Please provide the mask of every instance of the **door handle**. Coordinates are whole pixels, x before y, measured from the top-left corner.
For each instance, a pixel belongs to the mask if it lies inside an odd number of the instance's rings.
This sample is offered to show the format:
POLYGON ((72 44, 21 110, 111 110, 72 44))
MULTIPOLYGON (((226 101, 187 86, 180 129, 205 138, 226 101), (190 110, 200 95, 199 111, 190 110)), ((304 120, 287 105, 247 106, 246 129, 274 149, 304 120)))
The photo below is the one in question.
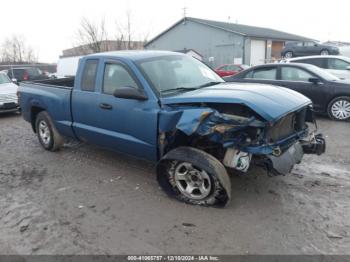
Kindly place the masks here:
POLYGON ((110 110, 113 108, 112 105, 104 103, 101 103, 99 106, 101 109, 110 110))

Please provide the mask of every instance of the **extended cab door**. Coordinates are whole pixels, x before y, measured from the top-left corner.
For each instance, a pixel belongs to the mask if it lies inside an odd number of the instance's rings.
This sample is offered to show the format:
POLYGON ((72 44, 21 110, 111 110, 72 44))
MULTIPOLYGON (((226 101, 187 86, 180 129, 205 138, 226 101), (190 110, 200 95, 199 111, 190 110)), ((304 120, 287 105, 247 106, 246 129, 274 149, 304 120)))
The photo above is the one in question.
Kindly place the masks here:
POLYGON ((143 90, 145 87, 138 78, 129 65, 118 60, 109 60, 101 59, 95 75, 95 86, 94 91, 88 91, 84 83, 91 77, 89 73, 89 60, 86 61, 85 66, 81 75, 81 89, 77 88, 73 95, 72 101, 74 125, 77 136, 81 139, 113 150, 152 160, 157 160, 157 150, 158 116, 159 106, 157 101, 154 97, 149 95, 149 90, 143 90), (147 100, 143 100, 120 98, 115 97, 113 94, 117 88, 129 87, 142 89, 147 95, 147 100))

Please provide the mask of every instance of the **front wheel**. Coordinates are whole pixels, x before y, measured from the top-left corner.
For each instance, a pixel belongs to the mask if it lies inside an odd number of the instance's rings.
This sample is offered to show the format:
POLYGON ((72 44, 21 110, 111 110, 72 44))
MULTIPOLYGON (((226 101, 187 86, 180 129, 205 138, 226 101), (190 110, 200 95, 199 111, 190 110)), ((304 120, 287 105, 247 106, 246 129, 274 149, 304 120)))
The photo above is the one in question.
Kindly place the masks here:
POLYGON ((322 50, 320 53, 320 55, 325 56, 325 55, 329 55, 329 51, 327 50, 322 50))
POLYGON ((180 147, 171 151, 162 158, 157 167, 157 178, 160 185, 167 194, 183 202, 196 205, 211 206, 225 206, 229 202, 231 189, 231 183, 225 168, 218 160, 206 152, 190 147, 180 147))
POLYGON ((60 135, 53 124, 51 119, 47 112, 43 111, 37 115, 35 123, 36 131, 40 144, 42 145, 44 149, 51 151, 56 151, 62 146, 64 142, 64 138, 60 135))
POLYGON ((328 108, 328 114, 330 118, 336 120, 345 121, 350 120, 350 97, 344 96, 342 97, 338 97, 334 99, 329 103, 328 108))

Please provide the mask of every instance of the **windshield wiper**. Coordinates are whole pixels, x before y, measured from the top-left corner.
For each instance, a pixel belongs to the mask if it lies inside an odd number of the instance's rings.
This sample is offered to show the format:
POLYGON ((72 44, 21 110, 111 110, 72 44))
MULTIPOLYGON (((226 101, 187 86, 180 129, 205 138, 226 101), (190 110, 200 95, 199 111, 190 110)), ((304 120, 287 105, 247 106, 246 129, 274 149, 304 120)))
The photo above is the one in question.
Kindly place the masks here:
POLYGON ((215 81, 211 81, 213 82, 210 82, 200 85, 199 88, 207 87, 215 85, 222 83, 224 82, 215 81))
POLYGON ((176 92, 181 92, 192 91, 197 89, 211 86, 219 84, 224 82, 215 81, 213 81, 201 85, 197 87, 179 87, 163 90, 161 92, 162 94, 176 92))
POLYGON ((176 87, 178 88, 174 88, 163 90, 161 90, 161 92, 162 94, 174 92, 192 91, 197 89, 198 88, 190 87, 176 87))

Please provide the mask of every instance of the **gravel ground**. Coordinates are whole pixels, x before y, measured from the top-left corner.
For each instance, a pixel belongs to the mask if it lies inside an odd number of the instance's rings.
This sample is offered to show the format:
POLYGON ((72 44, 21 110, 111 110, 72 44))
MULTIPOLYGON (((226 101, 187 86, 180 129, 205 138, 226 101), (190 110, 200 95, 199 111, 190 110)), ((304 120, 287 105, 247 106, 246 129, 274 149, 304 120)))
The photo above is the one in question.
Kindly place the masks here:
POLYGON ((319 120, 319 128, 328 138, 327 153, 321 156, 305 156, 303 163, 297 166, 290 175, 270 178, 260 168, 253 169, 249 175, 232 175, 232 202, 226 209, 207 208, 187 205, 168 198, 159 188, 155 178, 154 166, 150 163, 111 152, 89 145, 71 144, 56 153, 44 152, 28 124, 17 115, 1 115, 0 123, 0 254, 180 254, 346 254, 350 254, 350 124, 330 121, 323 118, 319 120))

